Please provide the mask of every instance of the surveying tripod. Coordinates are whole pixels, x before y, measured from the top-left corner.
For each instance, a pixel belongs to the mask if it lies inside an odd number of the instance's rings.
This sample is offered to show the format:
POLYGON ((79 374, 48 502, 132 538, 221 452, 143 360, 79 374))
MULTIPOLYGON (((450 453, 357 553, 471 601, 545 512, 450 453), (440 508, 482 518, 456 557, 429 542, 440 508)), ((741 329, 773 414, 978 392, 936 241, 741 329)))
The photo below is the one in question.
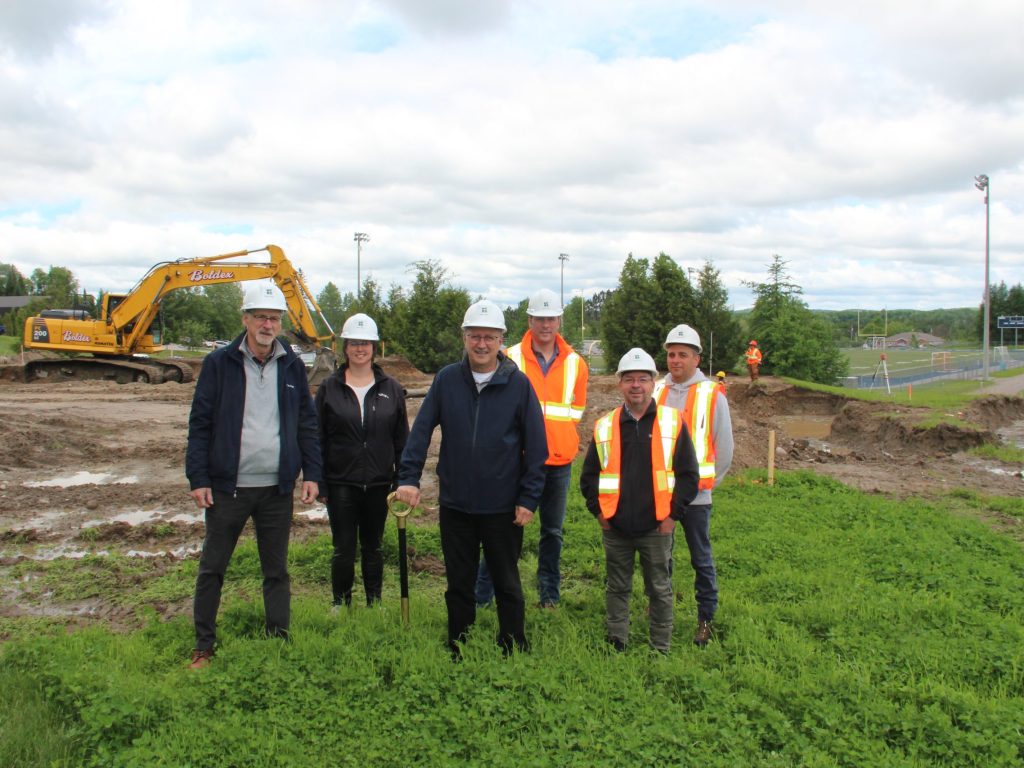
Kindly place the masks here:
POLYGON ((885 353, 882 353, 878 364, 875 369, 869 389, 873 389, 876 381, 881 373, 883 379, 887 390, 887 394, 891 395, 892 394, 890 386, 889 374, 888 372, 885 353))

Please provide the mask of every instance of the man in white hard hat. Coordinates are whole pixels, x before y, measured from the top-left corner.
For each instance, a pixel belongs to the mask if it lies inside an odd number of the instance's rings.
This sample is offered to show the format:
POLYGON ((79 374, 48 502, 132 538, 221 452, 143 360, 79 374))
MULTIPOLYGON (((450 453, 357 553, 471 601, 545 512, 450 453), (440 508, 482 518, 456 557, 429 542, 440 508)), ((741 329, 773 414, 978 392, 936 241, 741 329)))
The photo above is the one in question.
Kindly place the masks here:
POLYGON ((674 621, 674 601, 671 566, 673 527, 697 492, 699 476, 694 449, 679 411, 655 403, 652 397, 657 372, 653 358, 642 349, 633 348, 620 359, 617 370, 624 404, 597 420, 580 477, 580 488, 588 508, 601 524, 606 560, 606 621, 608 642, 618 651, 626 650, 629 636, 629 608, 636 554, 640 556, 646 593, 650 599, 650 645, 662 654, 669 651, 674 621))
POLYGON ((697 627, 693 642, 703 648, 713 636, 713 620, 718 604, 717 578, 710 537, 710 521, 712 509, 712 489, 723 479, 731 464, 734 446, 729 407, 723 385, 708 379, 699 368, 702 349, 698 333, 688 325, 682 324, 670 329, 664 344, 669 372, 656 386, 654 397, 659 404, 677 408, 682 412, 695 447, 700 473, 699 494, 686 509, 681 520, 690 555, 690 562, 695 574, 694 588, 697 606, 697 627))
POLYGON ((438 465, 441 541, 447 580, 448 643, 454 659, 461 659, 461 647, 476 616, 474 588, 482 546, 494 582, 499 627, 497 640, 504 653, 529 649, 525 633, 525 605, 518 568, 524 527, 531 522, 543 490, 545 461, 548 453, 542 410, 528 378, 500 351, 505 325, 502 309, 489 300, 480 300, 467 309, 462 326, 465 355, 461 362, 444 367, 436 376, 417 414, 400 462, 397 498, 415 507, 420 501, 419 484, 433 430, 440 425, 442 432, 438 465))
POLYGON ((303 363, 290 347, 277 339, 287 307, 282 293, 270 282, 254 282, 245 289, 242 310, 243 333, 225 347, 211 352, 204 361, 191 405, 185 470, 196 505, 205 511, 205 536, 197 576, 194 601, 195 644, 191 665, 196 670, 209 664, 214 654, 217 615, 224 576, 241 531, 249 517, 253 520, 262 572, 267 635, 287 638, 290 618, 290 578, 286 567, 295 483, 302 473, 301 500, 308 505, 316 501, 322 470, 317 421, 303 363))
MULTIPOLYGON (((507 350, 506 354, 529 378, 544 411, 548 456, 545 466, 544 488, 539 503, 540 532, 538 550, 537 583, 540 607, 555 608, 559 602, 561 578, 560 565, 567 494, 571 476, 571 466, 580 446, 577 428, 585 410, 589 370, 585 362, 559 333, 563 311, 558 295, 547 289, 542 289, 530 297, 527 308, 528 328, 521 341, 507 350)), ((476 586, 477 604, 490 604, 494 591, 485 560, 481 563, 476 586)))

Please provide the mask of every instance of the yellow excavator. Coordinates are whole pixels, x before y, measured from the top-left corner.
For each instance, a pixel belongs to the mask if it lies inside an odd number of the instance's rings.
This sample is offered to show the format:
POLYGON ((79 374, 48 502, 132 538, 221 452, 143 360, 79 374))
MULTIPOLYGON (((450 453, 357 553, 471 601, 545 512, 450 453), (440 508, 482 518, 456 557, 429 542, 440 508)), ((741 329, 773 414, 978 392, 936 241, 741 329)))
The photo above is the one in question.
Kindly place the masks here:
POLYGON ((185 360, 148 356, 164 349, 162 334, 161 301, 169 292, 178 289, 262 279, 271 279, 284 294, 292 329, 287 333, 303 351, 316 353, 309 372, 310 383, 313 388, 336 368, 335 335, 300 274, 277 245, 268 245, 261 249, 246 250, 220 255, 156 264, 128 293, 112 293, 103 295, 99 319, 93 319, 85 310, 49 309, 26 319, 23 342, 24 349, 90 354, 28 361, 24 367, 24 380, 49 379, 106 379, 121 383, 134 382, 161 383, 166 381, 187 382, 193 379, 193 367, 185 360), (269 253, 269 261, 228 261, 262 252, 269 253), (320 333, 315 322, 317 317, 327 333, 320 333))

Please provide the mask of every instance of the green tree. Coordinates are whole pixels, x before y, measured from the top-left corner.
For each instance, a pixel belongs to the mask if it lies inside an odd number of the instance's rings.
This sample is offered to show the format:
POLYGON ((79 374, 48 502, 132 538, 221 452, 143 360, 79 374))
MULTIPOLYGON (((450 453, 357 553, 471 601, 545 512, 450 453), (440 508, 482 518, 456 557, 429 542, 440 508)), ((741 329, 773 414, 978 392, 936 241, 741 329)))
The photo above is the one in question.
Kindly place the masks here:
POLYGON ((750 336, 757 339, 764 355, 763 366, 767 372, 813 382, 833 384, 848 372, 848 360, 837 348, 830 325, 812 313, 800 297, 802 290, 800 286, 791 282, 785 268, 786 262, 775 254, 768 270, 769 280, 764 283, 746 282, 757 297, 749 319, 750 336))
POLYGON ((713 373, 712 367, 716 370, 730 367, 746 346, 740 325, 729 307, 729 296, 718 271, 710 261, 706 261, 698 274, 698 283, 693 302, 694 327, 701 336, 703 349, 702 361, 709 373, 713 373))
POLYGON ((31 284, 20 272, 15 265, 11 264, 0 263, 0 295, 5 296, 24 296, 29 295, 31 284))
POLYGON ((664 369, 665 353, 662 346, 666 333, 675 324, 672 319, 692 317, 693 291, 682 269, 665 253, 658 256, 653 265, 646 259, 638 259, 629 253, 620 273, 619 283, 614 292, 602 297, 601 331, 608 368, 613 368, 621 356, 632 347, 640 347, 654 355, 656 362, 664 369))
POLYGON ((51 308, 73 308, 78 302, 79 283, 70 270, 64 267, 57 267, 51 266, 48 271, 44 271, 40 268, 36 268, 31 274, 32 294, 48 297, 51 308))
POLYGON ((341 329, 345 319, 345 313, 341 295, 339 290, 333 282, 328 282, 317 296, 316 300, 322 312, 336 334, 340 334, 341 329))
POLYGON ((528 299, 524 299, 514 307, 510 306, 506 307, 504 312, 506 325, 505 342, 509 347, 521 340, 528 327, 528 317, 527 313, 528 303, 528 299))
POLYGON ((408 298, 393 289, 390 295, 396 301, 392 305, 393 345, 418 368, 426 372, 436 372, 443 366, 461 359, 463 348, 460 330, 462 319, 470 303, 469 293, 464 289, 452 287, 447 270, 438 260, 429 259, 416 262, 411 266, 416 270, 416 277, 408 298))

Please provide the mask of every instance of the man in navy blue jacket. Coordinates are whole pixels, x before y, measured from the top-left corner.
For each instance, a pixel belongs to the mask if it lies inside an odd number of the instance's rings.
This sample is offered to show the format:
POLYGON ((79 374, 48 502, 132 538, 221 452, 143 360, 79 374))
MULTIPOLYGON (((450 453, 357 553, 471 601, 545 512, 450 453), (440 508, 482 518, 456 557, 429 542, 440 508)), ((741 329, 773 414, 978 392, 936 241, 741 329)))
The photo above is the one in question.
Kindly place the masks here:
POLYGON ((213 656, 217 615, 224 575, 241 531, 250 516, 253 520, 262 572, 267 634, 287 638, 290 615, 290 578, 286 567, 295 482, 302 472, 301 500, 308 505, 316 501, 322 470, 317 421, 303 362, 289 347, 277 340, 286 306, 283 295, 271 283, 255 283, 246 290, 242 320, 245 331, 229 345, 207 355, 196 386, 189 420, 186 471, 195 505, 204 510, 206 530, 197 578, 194 602, 195 643, 191 665, 196 670, 209 664, 213 656))
POLYGON ((474 588, 482 545, 494 582, 499 624, 498 642, 504 652, 529 649, 524 627, 525 605, 518 568, 524 526, 531 522, 544 485, 544 466, 548 453, 542 410, 527 376, 500 352, 505 323, 500 307, 484 299, 469 307, 463 320, 464 359, 438 372, 419 410, 401 458, 397 493, 399 500, 414 506, 420 502, 419 483, 433 431, 440 424, 442 431, 438 469, 441 541, 447 576, 448 644, 456 660, 476 615, 474 588))

